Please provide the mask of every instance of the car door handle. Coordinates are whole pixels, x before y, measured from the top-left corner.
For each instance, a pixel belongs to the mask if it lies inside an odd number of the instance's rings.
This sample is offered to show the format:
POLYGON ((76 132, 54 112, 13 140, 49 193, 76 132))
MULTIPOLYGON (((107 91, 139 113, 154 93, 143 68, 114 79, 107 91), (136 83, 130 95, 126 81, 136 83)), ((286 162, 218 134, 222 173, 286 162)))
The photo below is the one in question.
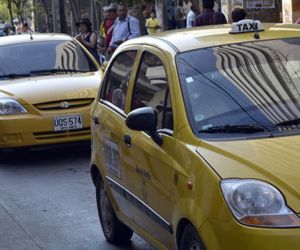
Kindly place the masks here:
POLYGON ((99 118, 97 117, 93 117, 93 120, 96 127, 99 127, 100 125, 99 118))
POLYGON ((132 139, 130 135, 128 134, 124 134, 124 137, 123 137, 125 144, 129 147, 131 147, 132 143, 131 140, 132 142, 131 138, 132 139))

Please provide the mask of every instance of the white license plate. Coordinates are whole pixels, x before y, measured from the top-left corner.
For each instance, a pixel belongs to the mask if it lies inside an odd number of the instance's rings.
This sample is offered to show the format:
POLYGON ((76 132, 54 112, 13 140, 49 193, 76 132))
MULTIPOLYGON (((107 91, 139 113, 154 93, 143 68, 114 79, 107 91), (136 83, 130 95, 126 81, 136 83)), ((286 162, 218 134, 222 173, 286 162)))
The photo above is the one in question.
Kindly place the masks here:
POLYGON ((70 115, 66 116, 60 116, 54 117, 53 121, 54 125, 54 131, 59 131, 74 130, 83 128, 83 123, 82 116, 80 115, 70 115))

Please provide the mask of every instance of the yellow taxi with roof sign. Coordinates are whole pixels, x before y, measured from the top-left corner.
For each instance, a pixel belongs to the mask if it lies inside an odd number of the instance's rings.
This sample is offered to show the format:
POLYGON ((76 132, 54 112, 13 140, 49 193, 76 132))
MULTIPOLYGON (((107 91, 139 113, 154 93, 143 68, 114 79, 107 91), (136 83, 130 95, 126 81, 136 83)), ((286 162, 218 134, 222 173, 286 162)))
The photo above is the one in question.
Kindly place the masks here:
POLYGON ((251 20, 244 20, 231 25, 210 26, 162 33, 129 41, 121 45, 115 53, 106 70, 100 90, 91 112, 92 147, 91 172, 95 188, 100 221, 106 239, 111 243, 128 242, 134 231, 159 249, 207 249, 250 250, 257 249, 296 250, 300 249, 300 73, 300 25, 264 24, 251 20))
POLYGON ((56 34, 31 34, 27 35, 0 37, 0 150, 32 146, 36 146, 74 142, 79 141, 90 140, 90 121, 89 116, 92 104, 96 96, 102 77, 102 72, 99 66, 87 49, 74 39, 66 35, 56 34))

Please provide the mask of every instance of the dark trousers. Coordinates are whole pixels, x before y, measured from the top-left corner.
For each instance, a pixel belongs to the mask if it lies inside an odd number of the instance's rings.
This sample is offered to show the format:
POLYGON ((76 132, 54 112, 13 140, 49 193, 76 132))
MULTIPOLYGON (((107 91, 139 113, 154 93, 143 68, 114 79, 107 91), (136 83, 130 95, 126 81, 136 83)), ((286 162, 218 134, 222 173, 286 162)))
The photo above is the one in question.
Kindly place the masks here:
POLYGON ((186 28, 186 20, 182 20, 180 21, 176 21, 176 28, 179 29, 186 28))

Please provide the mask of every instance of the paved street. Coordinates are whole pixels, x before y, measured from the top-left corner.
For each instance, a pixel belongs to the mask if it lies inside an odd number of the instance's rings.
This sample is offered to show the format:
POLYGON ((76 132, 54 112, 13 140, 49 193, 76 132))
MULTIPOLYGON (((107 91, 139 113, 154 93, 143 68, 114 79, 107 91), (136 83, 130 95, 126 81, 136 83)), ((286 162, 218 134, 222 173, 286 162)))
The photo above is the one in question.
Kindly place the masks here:
POLYGON ((9 159, 0 161, 0 250, 30 250, 43 249, 48 250, 71 249, 114 250, 119 249, 142 250, 153 249, 143 240, 135 235, 130 245, 117 247, 112 246, 105 241, 100 226, 97 213, 94 190, 89 172, 90 151, 88 145, 74 148, 61 148, 49 150, 10 153, 9 159))

